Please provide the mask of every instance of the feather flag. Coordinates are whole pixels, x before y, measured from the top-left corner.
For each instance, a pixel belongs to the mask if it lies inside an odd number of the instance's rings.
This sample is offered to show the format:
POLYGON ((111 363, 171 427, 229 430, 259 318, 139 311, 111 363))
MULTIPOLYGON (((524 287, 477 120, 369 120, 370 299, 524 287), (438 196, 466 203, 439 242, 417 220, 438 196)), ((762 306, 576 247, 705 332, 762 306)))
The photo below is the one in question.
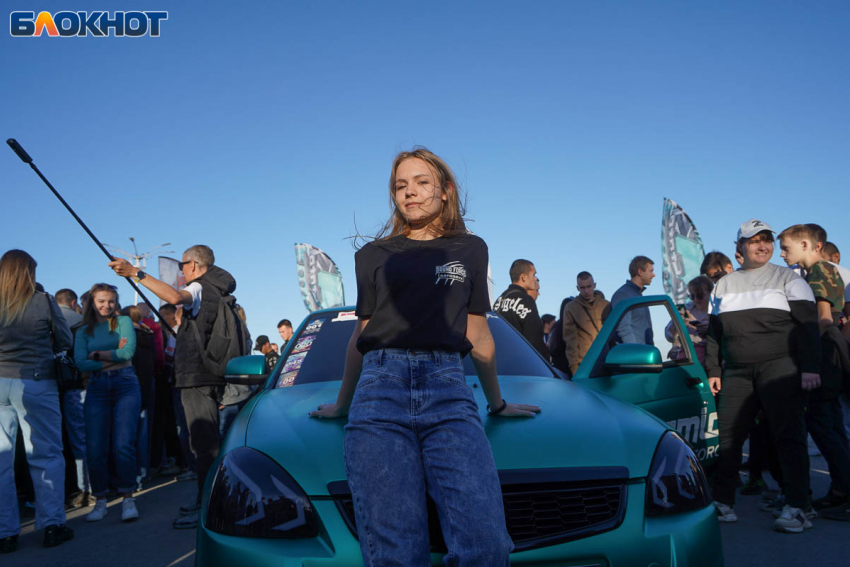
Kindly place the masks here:
POLYGON ((342 276, 337 266, 328 255, 319 249, 311 245, 303 243, 296 243, 295 248, 299 285, 304 302, 309 312, 345 305, 344 292, 342 276))
POLYGON ((698 232, 691 219, 675 201, 665 198, 662 217, 662 234, 663 282, 665 293, 671 297, 675 304, 684 304, 688 300, 687 285, 690 280, 700 275, 700 268, 705 255, 704 247, 698 232))

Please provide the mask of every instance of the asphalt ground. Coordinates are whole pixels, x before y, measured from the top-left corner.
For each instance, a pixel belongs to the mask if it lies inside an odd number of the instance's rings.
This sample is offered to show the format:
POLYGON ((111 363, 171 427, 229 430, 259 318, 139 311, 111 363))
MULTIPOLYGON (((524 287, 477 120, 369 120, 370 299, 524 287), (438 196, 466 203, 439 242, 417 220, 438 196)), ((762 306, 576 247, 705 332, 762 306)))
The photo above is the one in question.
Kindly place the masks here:
MULTIPOLYGON (((141 518, 128 524, 120 521, 120 499, 111 499, 106 518, 98 523, 85 523, 85 516, 92 508, 70 511, 67 524, 75 530, 75 539, 55 548, 42 548, 43 531, 35 532, 32 518, 24 522, 17 552, 0 556, 1 567, 26 567, 39 566, 62 567, 191 567, 194 563, 195 530, 173 530, 171 521, 177 516, 179 506, 190 502, 195 496, 195 481, 179 482, 169 479, 162 479, 149 486, 136 499, 141 518)), ((816 519, 813 528, 801 534, 783 534, 773 530, 773 515, 759 510, 760 496, 739 496, 735 508, 740 521, 733 524, 721 524, 722 544, 727 567, 768 567, 814 565, 829 567, 850 566, 850 523, 816 519)), ((812 486, 815 497, 824 495, 829 485, 825 461, 820 457, 812 457, 812 486)), ((765 474, 766 481, 775 486, 769 475, 765 474)))

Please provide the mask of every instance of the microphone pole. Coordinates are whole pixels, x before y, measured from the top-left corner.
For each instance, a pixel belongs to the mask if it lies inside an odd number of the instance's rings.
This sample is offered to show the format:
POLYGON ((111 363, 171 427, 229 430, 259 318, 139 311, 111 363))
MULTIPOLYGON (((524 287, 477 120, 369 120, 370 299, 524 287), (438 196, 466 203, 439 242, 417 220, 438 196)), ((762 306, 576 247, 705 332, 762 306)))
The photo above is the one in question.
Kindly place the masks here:
MULTIPOLYGON (((14 138, 8 138, 7 143, 10 147, 23 162, 29 165, 70 213, 111 262, 115 259, 65 200, 41 172, 33 162, 33 160, 20 144, 14 138)), ((142 298, 155 315, 162 321, 164 320, 159 312, 152 302, 147 298, 134 281, 129 277, 125 277, 127 281, 131 286, 142 298)), ((174 337, 176 334, 170 325, 164 325, 174 337)))

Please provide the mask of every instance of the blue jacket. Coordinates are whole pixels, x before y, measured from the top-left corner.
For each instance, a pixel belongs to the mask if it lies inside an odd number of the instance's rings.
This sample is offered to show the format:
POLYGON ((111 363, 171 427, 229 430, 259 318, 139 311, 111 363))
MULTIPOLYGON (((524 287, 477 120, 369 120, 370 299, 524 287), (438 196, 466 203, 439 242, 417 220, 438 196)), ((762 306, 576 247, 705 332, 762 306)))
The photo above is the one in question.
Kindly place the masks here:
MULTIPOLYGON (((654 344, 653 332, 649 309, 645 307, 637 307, 630 310, 624 314, 619 323, 615 332, 616 339, 620 343, 654 344)), ((644 289, 629 280, 613 294, 611 301, 612 310, 620 301, 631 298, 641 296, 644 289)))

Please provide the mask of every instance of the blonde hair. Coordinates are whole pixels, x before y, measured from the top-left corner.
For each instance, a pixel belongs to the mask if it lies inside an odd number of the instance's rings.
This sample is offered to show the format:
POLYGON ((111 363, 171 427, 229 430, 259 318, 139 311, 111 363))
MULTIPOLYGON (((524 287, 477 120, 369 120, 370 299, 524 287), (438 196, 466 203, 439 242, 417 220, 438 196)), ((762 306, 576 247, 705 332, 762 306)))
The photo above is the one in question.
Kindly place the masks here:
POLYGON ((36 290, 35 271, 37 263, 29 254, 21 250, 9 250, 0 259, 0 325, 9 326, 21 319, 36 290))
POLYGON ((436 184, 447 196, 447 200, 443 204, 440 211, 425 221, 436 236, 450 236, 467 233, 464 218, 466 212, 465 205, 460 196, 460 188, 451 169, 440 157, 423 147, 416 147, 412 150, 401 152, 394 157, 389 184, 389 193, 391 212, 391 216, 374 239, 379 240, 389 239, 396 236, 409 234, 411 230, 410 224, 398 208, 395 199, 395 190, 397 169, 402 162, 408 159, 415 158, 420 159, 428 164, 435 171, 437 176, 436 184))
POLYGON ((777 237, 780 240, 785 239, 789 239, 797 241, 807 240, 811 244, 816 246, 818 242, 818 236, 816 230, 810 226, 805 224, 797 224, 789 227, 782 231, 777 237))
POLYGON ((121 314, 128 317, 135 323, 140 323, 143 317, 142 311, 139 307, 135 305, 131 305, 126 307, 122 309, 121 314))
POLYGON ((91 336, 94 336, 94 327, 98 324, 97 313, 95 305, 95 294, 99 292, 108 292, 113 294, 115 298, 116 306, 109 318, 109 333, 115 332, 118 327, 118 296, 117 289, 112 285, 103 283, 99 283, 93 285, 89 292, 89 297, 83 312, 83 323, 85 326, 85 332, 91 336))

